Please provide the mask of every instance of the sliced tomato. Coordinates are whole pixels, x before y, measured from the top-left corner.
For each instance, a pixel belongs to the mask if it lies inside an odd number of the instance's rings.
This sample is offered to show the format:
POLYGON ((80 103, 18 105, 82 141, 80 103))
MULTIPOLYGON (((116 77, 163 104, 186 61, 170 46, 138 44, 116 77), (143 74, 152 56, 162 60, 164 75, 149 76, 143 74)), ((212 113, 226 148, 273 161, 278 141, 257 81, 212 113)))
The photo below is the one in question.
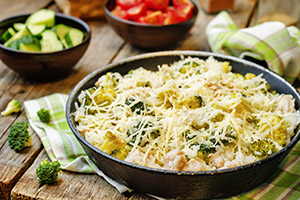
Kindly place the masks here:
POLYGON ((144 1, 142 0, 116 0, 116 4, 120 6, 121 7, 126 10, 139 4, 144 1))
POLYGON ((174 7, 179 7, 183 5, 193 5, 190 0, 172 0, 172 3, 174 7))
POLYGON ((144 0, 145 3, 148 9, 157 10, 162 10, 162 11, 166 10, 170 2, 170 0, 144 0))
POLYGON ((125 10, 120 6, 117 5, 111 12, 112 14, 123 19, 127 19, 126 20, 128 19, 128 15, 126 10, 125 10))
POLYGON ((136 22, 144 24, 146 24, 145 20, 145 16, 141 16, 136 22))
POLYGON ((192 4, 188 4, 186 5, 182 5, 178 7, 175 8, 175 10, 174 14, 176 18, 177 23, 185 21, 192 17, 193 13, 194 6, 192 4))
POLYGON ((137 6, 131 7, 131 8, 127 10, 128 17, 129 19, 134 21, 138 21, 138 20, 141 16, 145 15, 146 11, 146 5, 143 3, 139 4, 137 6))
POLYGON ((144 19, 145 23, 150 24, 159 25, 163 25, 165 16, 164 17, 164 13, 160 10, 152 12, 148 12, 148 13, 145 17, 144 19))
POLYGON ((173 6, 169 6, 164 14, 165 15, 164 22, 163 24, 166 25, 173 24, 177 23, 177 21, 175 13, 175 8, 173 6))

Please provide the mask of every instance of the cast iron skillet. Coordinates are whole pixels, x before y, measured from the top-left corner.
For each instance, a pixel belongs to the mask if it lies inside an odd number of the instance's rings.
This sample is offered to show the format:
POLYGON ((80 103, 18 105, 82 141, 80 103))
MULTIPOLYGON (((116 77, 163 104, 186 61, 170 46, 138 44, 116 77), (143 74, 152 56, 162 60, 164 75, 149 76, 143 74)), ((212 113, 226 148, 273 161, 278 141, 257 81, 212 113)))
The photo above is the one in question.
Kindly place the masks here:
POLYGON ((88 75, 77 84, 70 94, 66 107, 66 113, 68 124, 92 161, 107 175, 113 179, 139 192, 154 195, 159 197, 181 199, 208 199, 228 197, 242 193, 258 185, 273 174, 282 160, 285 158, 300 138, 299 125, 296 130, 296 134, 292 141, 284 148, 278 152, 262 160, 249 164, 233 168, 211 171, 177 171, 157 169, 140 166, 123 161, 106 154, 90 144, 77 132, 74 119, 71 114, 75 111, 74 105, 81 90, 92 87, 99 77, 109 71, 116 71, 124 74, 131 70, 141 66, 151 70, 156 70, 158 65, 172 62, 179 60, 181 55, 188 56, 193 56, 205 59, 211 56, 220 61, 229 61, 233 67, 233 71, 243 74, 250 72, 257 75, 263 73, 263 77, 268 81, 272 89, 280 93, 291 94, 295 99, 295 106, 298 111, 300 104, 300 97, 297 91, 289 83, 279 76, 272 72, 256 64, 233 57, 206 52, 192 51, 165 51, 163 52, 149 53, 128 58, 102 67, 88 75))

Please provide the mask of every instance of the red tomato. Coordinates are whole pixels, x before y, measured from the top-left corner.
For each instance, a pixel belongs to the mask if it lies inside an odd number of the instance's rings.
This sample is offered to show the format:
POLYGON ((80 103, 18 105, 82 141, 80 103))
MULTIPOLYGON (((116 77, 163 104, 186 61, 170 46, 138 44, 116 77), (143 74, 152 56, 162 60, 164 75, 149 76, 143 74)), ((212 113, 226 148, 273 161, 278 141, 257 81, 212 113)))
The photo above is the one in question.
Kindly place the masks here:
POLYGON ((145 3, 148 9, 159 10, 166 10, 170 2, 170 0, 144 0, 145 3))
POLYGON ((145 21, 145 23, 150 24, 159 25, 163 25, 164 21, 164 17, 165 17, 162 11, 158 10, 159 11, 150 12, 149 11, 147 15, 146 15, 144 19, 145 21))
POLYGON ((181 22, 185 21, 190 18, 192 17, 194 6, 192 4, 188 4, 186 5, 182 5, 178 7, 175 8, 175 10, 174 14, 178 23, 181 22))
POLYGON ((126 10, 125 10, 121 7, 117 5, 111 12, 112 14, 123 19, 128 19, 128 15, 126 10))
POLYGON ((116 0, 116 4, 120 6, 121 7, 126 10, 141 3, 143 0, 116 0))
POLYGON ((136 22, 144 24, 146 24, 145 20, 145 16, 141 16, 136 22))
POLYGON ((177 20, 175 14, 175 10, 173 6, 169 6, 166 11, 167 12, 163 14, 165 15, 164 23, 162 24, 166 25, 173 24, 177 23, 177 20))
POLYGON ((134 21, 138 21, 138 19, 146 13, 146 5, 143 3, 139 4, 137 6, 131 7, 131 8, 127 10, 128 17, 129 19, 134 21))
POLYGON ((172 0, 172 3, 174 7, 178 7, 184 5, 193 5, 190 0, 172 0))

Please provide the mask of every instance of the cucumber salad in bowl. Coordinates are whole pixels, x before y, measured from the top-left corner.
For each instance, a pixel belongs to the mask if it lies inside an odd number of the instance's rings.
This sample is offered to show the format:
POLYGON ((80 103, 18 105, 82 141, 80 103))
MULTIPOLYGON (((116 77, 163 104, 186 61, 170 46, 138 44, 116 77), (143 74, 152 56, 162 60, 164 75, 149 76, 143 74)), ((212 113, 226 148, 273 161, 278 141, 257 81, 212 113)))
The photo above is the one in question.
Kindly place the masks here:
POLYGON ((82 42, 84 38, 84 33, 80 30, 76 28, 62 23, 56 24, 55 14, 54 10, 42 9, 33 13, 28 17, 24 23, 21 22, 15 23, 10 27, 2 34, 0 38, 0 42, 6 47, 14 49, 23 51, 36 52, 51 52, 58 51, 72 47, 76 46, 82 42))

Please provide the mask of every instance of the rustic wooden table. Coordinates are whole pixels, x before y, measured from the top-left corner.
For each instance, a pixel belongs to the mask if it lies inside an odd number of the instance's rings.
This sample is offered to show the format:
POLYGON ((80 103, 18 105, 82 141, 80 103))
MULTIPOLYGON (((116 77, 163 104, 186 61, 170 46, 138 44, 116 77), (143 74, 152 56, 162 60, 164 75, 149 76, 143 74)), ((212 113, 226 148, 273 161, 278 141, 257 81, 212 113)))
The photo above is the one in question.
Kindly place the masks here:
MULTIPOLYGON (((109 199, 152 199, 139 193, 134 193, 129 196, 120 193, 103 179, 97 175, 86 175, 64 171, 62 177, 53 185, 40 185, 35 175, 35 170, 38 164, 47 156, 37 135, 33 133, 33 146, 25 149, 22 153, 16 153, 9 148, 7 140, 8 130, 11 124, 16 121, 27 120, 24 111, 21 114, 4 117, 0 117, 0 159, 0 199, 109 199)), ((3 110, 10 99, 17 99, 23 102, 26 100, 37 98, 54 93, 70 93, 73 87, 85 76, 100 67, 123 58, 146 52, 133 47, 125 42, 115 34, 111 27, 107 24, 105 20, 95 20, 93 21, 88 21, 92 31, 92 38, 88 49, 84 56, 76 66, 69 76, 63 79, 51 82, 34 82, 26 80, 13 71, 8 68, 0 61, 0 110, 3 110)), ((12 15, 32 12, 42 8, 49 8, 54 10, 59 13, 60 11, 53 0, 0 0, 0 19, 8 17, 12 15)), ((205 13, 200 7, 200 12, 196 24, 192 29, 189 36, 175 47, 176 50, 191 50, 210 51, 205 34, 205 28, 207 24, 215 15, 205 13)), ((241 27, 245 27, 252 23, 252 17, 256 7, 256 0, 237 0, 236 10, 230 13, 236 23, 241 27)))

